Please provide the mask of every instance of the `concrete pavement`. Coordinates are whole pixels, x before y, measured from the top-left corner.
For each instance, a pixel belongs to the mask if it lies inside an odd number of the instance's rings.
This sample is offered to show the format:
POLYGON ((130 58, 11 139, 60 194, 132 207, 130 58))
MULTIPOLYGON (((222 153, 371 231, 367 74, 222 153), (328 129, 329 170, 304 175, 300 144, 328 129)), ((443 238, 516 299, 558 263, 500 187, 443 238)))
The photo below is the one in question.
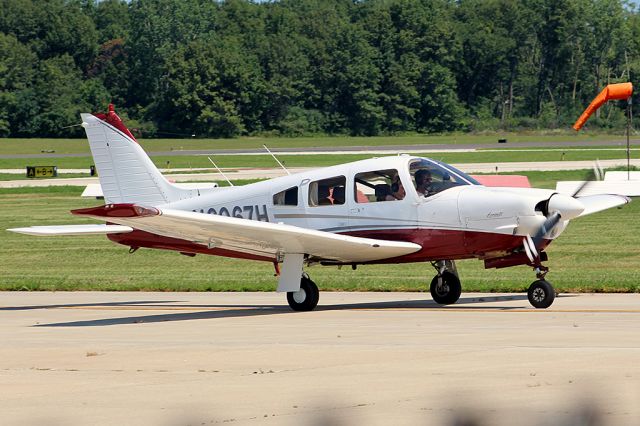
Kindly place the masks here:
POLYGON ((319 307, 315 312, 291 313, 282 294, 269 293, 0 292, 0 415, 5 425, 111 425, 255 424, 278 425, 385 425, 450 424, 468 415, 481 420, 479 424, 524 425, 561 424, 638 424, 640 420, 640 294, 561 295, 549 310, 531 309, 524 294, 464 294, 457 305, 441 308, 423 293, 322 293, 319 307))

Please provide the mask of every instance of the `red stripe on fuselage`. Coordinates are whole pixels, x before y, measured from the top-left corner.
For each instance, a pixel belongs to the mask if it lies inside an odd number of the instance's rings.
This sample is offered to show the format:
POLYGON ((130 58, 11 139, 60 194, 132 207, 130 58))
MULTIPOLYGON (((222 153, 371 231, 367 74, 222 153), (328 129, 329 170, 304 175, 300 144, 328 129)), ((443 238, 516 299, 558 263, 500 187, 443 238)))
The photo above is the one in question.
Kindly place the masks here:
MULTIPOLYGON (((359 231, 344 233, 353 236, 386 240, 412 242, 420 245, 422 249, 417 252, 399 257, 370 262, 365 262, 370 264, 387 263, 404 263, 421 262, 435 260, 451 260, 473 258, 485 258, 489 253, 509 252, 522 247, 523 237, 511 235, 472 231, 456 230, 427 229, 403 229, 359 231)), ((229 257, 244 259, 274 262, 274 257, 256 255, 222 248, 211 248, 185 240, 162 236, 138 230, 132 232, 124 234, 112 234, 106 235, 109 239, 117 243, 133 247, 142 247, 229 257)), ((544 240, 540 251, 549 244, 550 240, 544 240)))
POLYGON ((398 258, 386 259, 371 263, 391 263, 420 262, 434 260, 451 260, 473 258, 483 258, 492 253, 503 252, 509 252, 515 249, 522 247, 523 237, 504 234, 459 230, 431 229, 418 228, 412 229, 375 230, 350 232, 347 235, 385 240, 412 242, 422 246, 421 250, 398 258))

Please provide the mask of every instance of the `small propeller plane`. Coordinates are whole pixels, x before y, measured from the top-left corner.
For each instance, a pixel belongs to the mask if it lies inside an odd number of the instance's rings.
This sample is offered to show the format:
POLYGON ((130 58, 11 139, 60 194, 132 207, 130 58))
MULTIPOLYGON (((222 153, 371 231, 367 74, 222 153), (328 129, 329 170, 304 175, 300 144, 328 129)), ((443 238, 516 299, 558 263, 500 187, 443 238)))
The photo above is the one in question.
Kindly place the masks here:
POLYGON ((112 241, 130 247, 130 252, 143 248, 173 250, 189 256, 204 254, 272 262, 278 276, 277 291, 286 293, 289 306, 296 311, 313 311, 319 300, 318 288, 303 268, 312 264, 334 265, 390 264, 429 261, 436 271, 429 288, 434 301, 444 305, 456 303, 461 294, 461 286, 454 260, 476 258, 484 261, 485 268, 501 268, 519 265, 530 265, 538 278, 529 286, 528 299, 535 308, 547 308, 554 302, 555 290, 545 277, 549 269, 542 264, 547 260, 546 247, 566 229, 570 220, 631 202, 629 198, 617 195, 568 196, 547 189, 485 187, 463 172, 440 161, 406 155, 369 159, 276 178, 243 186, 185 190, 169 182, 156 167, 110 105, 107 113, 81 115, 104 195, 106 205, 75 210, 71 214, 98 219, 106 224, 43 226, 9 229, 16 232, 38 236, 104 234, 112 241))

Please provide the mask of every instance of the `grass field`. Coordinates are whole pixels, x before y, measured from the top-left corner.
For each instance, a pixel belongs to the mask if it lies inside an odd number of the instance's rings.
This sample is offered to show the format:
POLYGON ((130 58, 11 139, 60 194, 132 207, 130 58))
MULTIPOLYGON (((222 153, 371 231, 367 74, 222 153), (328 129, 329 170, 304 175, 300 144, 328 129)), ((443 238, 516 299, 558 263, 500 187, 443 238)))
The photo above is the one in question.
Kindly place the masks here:
MULTIPOLYGON (((358 146, 373 147, 387 145, 450 144, 495 144, 498 139, 506 138, 511 145, 523 142, 550 142, 613 140, 624 139, 623 134, 606 134, 586 132, 578 133, 568 130, 563 131, 520 133, 485 133, 481 134, 457 133, 438 135, 419 135, 397 136, 362 137, 334 136, 292 138, 274 137, 245 137, 234 139, 197 139, 193 138, 175 139, 138 139, 146 151, 160 151, 206 149, 245 149, 262 148, 263 143, 272 148, 358 146)), ((0 140, 0 155, 11 154, 38 154, 52 151, 63 154, 76 153, 90 153, 87 142, 85 138, 71 139, 26 139, 6 138, 0 140)))
MULTIPOLYGON (((6 228, 41 224, 92 223, 68 214, 69 209, 98 205, 97 201, 78 198, 83 188, 75 187, 0 189, 0 290, 125 290, 204 291, 273 290, 276 283, 271 264, 199 255, 191 259, 173 252, 142 249, 132 255, 127 253, 128 248, 113 244, 104 237, 61 237, 39 238, 5 232, 6 228)), ((573 221, 567 230, 549 249, 551 271, 548 278, 559 291, 581 291, 592 292, 611 291, 640 292, 640 223, 637 219, 640 211, 640 201, 620 209, 614 209, 573 221)), ((308 271, 322 290, 419 291, 426 291, 434 272, 428 264, 361 266, 354 272, 350 268, 312 267, 308 271)), ((484 270, 481 261, 463 261, 458 263, 464 291, 524 291, 534 279, 534 273, 527 266, 497 270, 484 270)), ((556 179, 574 179, 584 172, 527 173, 535 186, 554 186, 556 179)))

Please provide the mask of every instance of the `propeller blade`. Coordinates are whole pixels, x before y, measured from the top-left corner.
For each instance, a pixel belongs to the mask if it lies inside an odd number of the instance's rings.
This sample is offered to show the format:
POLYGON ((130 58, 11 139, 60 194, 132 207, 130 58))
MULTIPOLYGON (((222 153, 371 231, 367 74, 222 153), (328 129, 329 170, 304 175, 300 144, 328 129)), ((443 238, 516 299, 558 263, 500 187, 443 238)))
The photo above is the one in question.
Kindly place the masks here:
POLYGON ((593 181, 599 181, 603 180, 604 176, 604 171, 601 166, 598 160, 596 160, 586 180, 576 189, 572 195, 573 198, 577 198, 581 192, 585 190, 593 181))
POLYGON ((600 181, 604 179, 604 171, 599 162, 600 161, 596 159, 594 163, 593 169, 595 177, 596 180, 600 181))
POLYGON ((592 180, 588 178, 588 179, 581 183, 581 184, 574 192, 571 196, 576 199, 579 195, 593 180, 592 180))
POLYGON ((525 252, 531 263, 534 263, 535 258, 539 257, 536 249, 530 236, 528 235, 524 238, 523 243, 523 245, 525 252))
POLYGON ((536 249, 537 250, 543 238, 547 233, 551 232, 554 227, 558 224, 561 218, 561 214, 559 212, 555 212, 549 216, 541 226, 536 233, 532 238, 532 240, 536 249))

